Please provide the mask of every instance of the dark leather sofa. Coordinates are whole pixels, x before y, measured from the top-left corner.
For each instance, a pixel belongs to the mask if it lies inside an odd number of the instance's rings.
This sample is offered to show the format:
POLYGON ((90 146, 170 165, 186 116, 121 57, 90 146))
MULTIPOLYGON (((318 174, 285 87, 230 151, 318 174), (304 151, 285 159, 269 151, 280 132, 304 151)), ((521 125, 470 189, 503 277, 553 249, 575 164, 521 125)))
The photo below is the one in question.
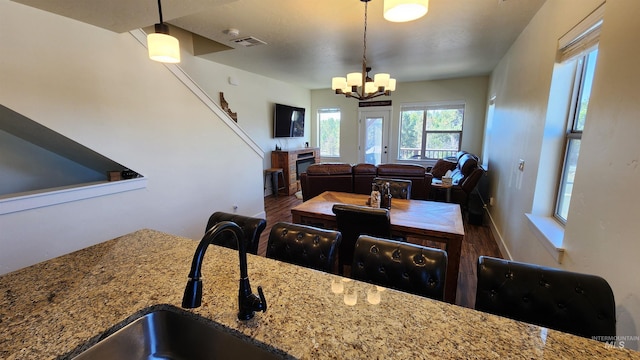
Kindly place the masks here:
MULTIPOLYGON (((467 205, 470 193, 474 190, 485 171, 478 162, 478 157, 465 151, 459 151, 456 156, 454 161, 447 159, 439 159, 434 166, 428 169, 435 181, 441 181, 442 176, 444 176, 448 170, 452 171, 451 177, 453 186, 451 190, 451 201, 465 206, 467 205)), ((434 193, 433 195, 440 195, 434 193)))
POLYGON ((424 200, 428 199, 431 186, 432 175, 423 166, 414 164, 383 164, 375 165, 362 163, 354 165, 346 163, 317 163, 309 166, 305 172, 300 174, 300 181, 304 202, 326 191, 334 191, 349 192, 361 194, 370 194, 372 185, 376 177, 411 180, 412 184, 410 198, 424 200))

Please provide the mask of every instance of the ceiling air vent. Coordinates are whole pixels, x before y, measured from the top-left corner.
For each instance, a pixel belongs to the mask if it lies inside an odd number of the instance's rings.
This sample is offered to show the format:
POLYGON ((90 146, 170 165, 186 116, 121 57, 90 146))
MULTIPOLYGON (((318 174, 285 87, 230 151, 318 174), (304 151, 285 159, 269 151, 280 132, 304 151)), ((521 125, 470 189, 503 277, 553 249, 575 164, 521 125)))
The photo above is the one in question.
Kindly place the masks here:
POLYGON ((267 43, 252 36, 248 36, 250 37, 239 38, 231 40, 234 43, 238 45, 246 47, 250 47, 260 45, 266 45, 267 43))

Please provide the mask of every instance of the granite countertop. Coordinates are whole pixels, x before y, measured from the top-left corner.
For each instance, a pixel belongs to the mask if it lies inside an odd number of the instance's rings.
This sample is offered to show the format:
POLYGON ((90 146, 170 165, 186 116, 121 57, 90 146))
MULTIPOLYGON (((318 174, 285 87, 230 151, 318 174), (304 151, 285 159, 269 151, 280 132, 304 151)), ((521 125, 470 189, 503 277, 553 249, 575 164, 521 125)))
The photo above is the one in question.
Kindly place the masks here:
MULTIPOLYGON (((344 305, 343 295, 331 292, 331 280, 341 280, 338 276, 283 263, 249 254, 248 267, 252 287, 263 286, 268 305, 267 313, 259 313, 250 321, 242 322, 236 319, 239 270, 237 251, 210 245, 203 263, 203 305, 189 311, 245 334, 300 359, 432 359, 501 358, 552 359, 621 358, 640 359, 640 352, 609 348, 603 343, 566 334, 453 305, 387 289, 381 292, 381 302, 375 306, 366 301, 366 291, 373 286, 356 281, 343 282, 346 287, 356 289, 359 297, 355 306, 344 305)), ((96 342, 106 333, 111 333, 152 308, 179 307, 197 241, 151 230, 142 230, 2 276, 0 280, 0 359, 44 359, 72 357, 96 342)))

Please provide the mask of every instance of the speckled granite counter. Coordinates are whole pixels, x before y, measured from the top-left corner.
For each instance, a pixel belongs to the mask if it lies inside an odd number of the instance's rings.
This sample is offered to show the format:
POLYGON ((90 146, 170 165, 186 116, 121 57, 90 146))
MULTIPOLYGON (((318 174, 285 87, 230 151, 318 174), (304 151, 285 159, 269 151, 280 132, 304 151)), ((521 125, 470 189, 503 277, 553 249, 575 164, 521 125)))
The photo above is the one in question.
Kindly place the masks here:
MULTIPOLYGON (((359 295, 356 306, 345 306, 342 295, 331 293, 331 282, 336 276, 249 255, 249 274, 253 288, 262 285, 269 307, 267 313, 257 313, 254 319, 243 323, 236 319, 239 269, 237 252, 210 245, 203 263, 204 286, 202 306, 193 312, 282 350, 296 358, 305 359, 417 359, 520 358, 533 359, 640 358, 640 352, 608 348, 602 343, 565 334, 452 305, 390 290, 381 292, 381 302, 375 306, 366 301, 366 292, 370 285, 354 281, 344 284, 348 287, 355 287, 359 295)), ((131 234, 5 275, 0 278, 0 359, 43 359, 72 357, 99 340, 101 335, 115 331, 152 307, 179 307, 197 241, 150 230, 141 230, 131 234)))

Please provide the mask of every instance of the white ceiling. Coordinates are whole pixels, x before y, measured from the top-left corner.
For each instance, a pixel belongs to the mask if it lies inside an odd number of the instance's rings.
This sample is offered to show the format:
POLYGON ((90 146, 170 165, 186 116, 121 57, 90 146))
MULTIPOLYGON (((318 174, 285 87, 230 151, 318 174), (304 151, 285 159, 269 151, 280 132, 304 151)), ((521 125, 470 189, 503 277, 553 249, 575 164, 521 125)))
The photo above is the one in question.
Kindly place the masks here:
MULTIPOLYGON (((360 71, 363 51, 364 2, 355 0, 162 0, 164 21, 229 46, 234 49, 202 55, 206 59, 312 89, 330 88, 331 77, 360 71), (268 44, 245 48, 229 41, 235 38, 224 33, 230 27, 241 31, 238 37, 253 36, 268 44)), ((386 71, 401 82, 485 75, 490 72, 541 6, 545 0, 431 0, 428 15, 418 20, 406 23, 391 23, 383 19, 383 0, 372 0, 368 4, 367 58, 373 74, 386 71)), ((123 32, 152 25, 158 21, 157 0, 13 0, 18 2, 117 32, 123 32)))

